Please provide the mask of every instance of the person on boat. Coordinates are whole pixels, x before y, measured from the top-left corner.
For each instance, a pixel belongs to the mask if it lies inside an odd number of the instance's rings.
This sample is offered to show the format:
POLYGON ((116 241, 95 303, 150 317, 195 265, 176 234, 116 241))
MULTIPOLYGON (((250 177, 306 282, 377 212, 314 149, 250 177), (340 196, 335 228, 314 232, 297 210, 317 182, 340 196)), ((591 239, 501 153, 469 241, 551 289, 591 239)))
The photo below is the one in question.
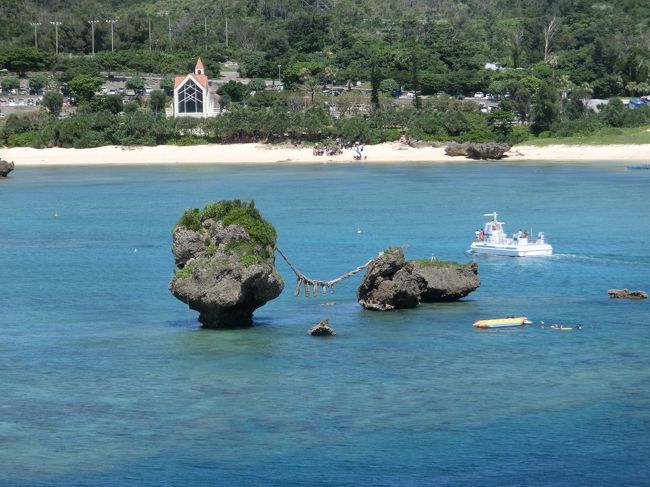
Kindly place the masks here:
POLYGON ((483 241, 485 237, 485 235, 483 229, 480 229, 480 232, 479 237, 480 241, 483 241))
POLYGON ((579 323, 578 322, 575 326, 576 329, 582 329, 582 325, 579 323))
POLYGON ((476 241, 480 241, 480 231, 478 229, 475 231, 475 235, 476 241))

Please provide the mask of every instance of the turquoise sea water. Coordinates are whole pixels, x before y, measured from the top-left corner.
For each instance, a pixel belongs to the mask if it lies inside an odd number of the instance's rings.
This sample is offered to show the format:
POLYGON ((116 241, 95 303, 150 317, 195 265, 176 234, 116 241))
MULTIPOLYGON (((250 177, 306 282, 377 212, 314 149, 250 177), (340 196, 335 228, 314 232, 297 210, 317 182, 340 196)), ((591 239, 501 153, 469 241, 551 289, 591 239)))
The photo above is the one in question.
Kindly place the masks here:
POLYGON ((225 485, 555 485, 650 485, 650 302, 610 301, 606 291, 614 286, 650 290, 650 173, 627 171, 623 165, 525 165, 470 163, 449 165, 175 166, 17 169, 10 179, 0 181, 0 310, 0 485, 20 486, 225 485), (339 285, 333 297, 294 298, 292 274, 281 260, 277 264, 287 284, 282 296, 255 312, 255 328, 231 331, 202 331, 193 313, 166 290, 173 268, 170 230, 185 208, 224 198, 252 199, 278 230, 280 246, 307 275, 331 279, 361 264, 388 246, 405 245, 409 257, 469 260, 466 250, 485 213, 497 210, 511 233, 520 228, 545 232, 556 253, 551 258, 478 258, 482 287, 461 302, 382 314, 363 311, 354 299, 360 276, 339 285), (537 324, 525 330, 480 331, 471 326, 476 319, 525 314, 537 324), (327 315, 339 335, 329 340, 308 337, 307 328, 327 315), (581 331, 559 332, 539 327, 539 321, 584 324, 581 331))

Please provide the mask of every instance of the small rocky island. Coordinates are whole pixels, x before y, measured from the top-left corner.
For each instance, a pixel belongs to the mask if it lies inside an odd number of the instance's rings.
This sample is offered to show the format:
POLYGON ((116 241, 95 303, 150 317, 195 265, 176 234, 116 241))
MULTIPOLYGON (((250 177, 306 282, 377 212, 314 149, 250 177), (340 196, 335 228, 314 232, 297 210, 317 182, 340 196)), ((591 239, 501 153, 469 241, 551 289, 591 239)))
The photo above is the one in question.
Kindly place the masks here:
POLYGON ((0 159, 0 177, 6 177, 8 174, 14 170, 14 163, 0 159))
POLYGON ((478 267, 475 262, 464 265, 453 262, 434 260, 406 261, 402 248, 390 248, 382 253, 368 268, 357 293, 359 302, 365 309, 381 311, 416 307, 420 302, 442 302, 455 301, 464 297, 479 287, 478 267))
POLYGON ((253 311, 280 295, 285 285, 275 266, 276 232, 273 226, 261 217, 253 202, 234 200, 216 202, 199 209, 194 208, 186 211, 173 229, 173 252, 177 269, 168 287, 173 295, 199 313, 199 320, 205 328, 239 328, 252 326, 253 311))
POLYGON ((632 291, 627 288, 622 289, 612 289, 608 290, 608 293, 611 299, 647 299, 648 297, 647 293, 641 290, 632 291))

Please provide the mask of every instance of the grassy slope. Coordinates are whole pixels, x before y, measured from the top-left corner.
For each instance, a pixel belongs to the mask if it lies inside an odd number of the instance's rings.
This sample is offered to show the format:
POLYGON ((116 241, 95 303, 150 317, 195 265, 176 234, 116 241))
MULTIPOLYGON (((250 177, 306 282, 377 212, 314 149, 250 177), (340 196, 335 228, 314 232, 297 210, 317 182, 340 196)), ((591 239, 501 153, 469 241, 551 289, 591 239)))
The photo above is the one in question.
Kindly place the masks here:
POLYGON ((588 136, 560 137, 527 140, 520 145, 542 146, 557 145, 625 145, 650 144, 650 126, 644 126, 633 128, 604 128, 595 133, 588 136))

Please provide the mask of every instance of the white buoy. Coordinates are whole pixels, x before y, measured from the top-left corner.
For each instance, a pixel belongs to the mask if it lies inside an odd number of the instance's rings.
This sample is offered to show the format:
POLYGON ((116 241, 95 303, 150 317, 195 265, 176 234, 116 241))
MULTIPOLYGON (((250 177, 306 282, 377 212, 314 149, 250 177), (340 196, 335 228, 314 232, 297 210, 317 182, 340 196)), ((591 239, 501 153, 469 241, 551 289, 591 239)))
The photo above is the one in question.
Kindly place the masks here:
POLYGON ((357 229, 357 234, 361 234, 362 232, 362 230, 361 229, 357 229))
POLYGON ((134 248, 133 253, 137 253, 138 249, 137 251, 137 248, 134 248))
POLYGON ((55 211, 53 215, 54 218, 58 218, 59 216, 58 212, 55 211))

